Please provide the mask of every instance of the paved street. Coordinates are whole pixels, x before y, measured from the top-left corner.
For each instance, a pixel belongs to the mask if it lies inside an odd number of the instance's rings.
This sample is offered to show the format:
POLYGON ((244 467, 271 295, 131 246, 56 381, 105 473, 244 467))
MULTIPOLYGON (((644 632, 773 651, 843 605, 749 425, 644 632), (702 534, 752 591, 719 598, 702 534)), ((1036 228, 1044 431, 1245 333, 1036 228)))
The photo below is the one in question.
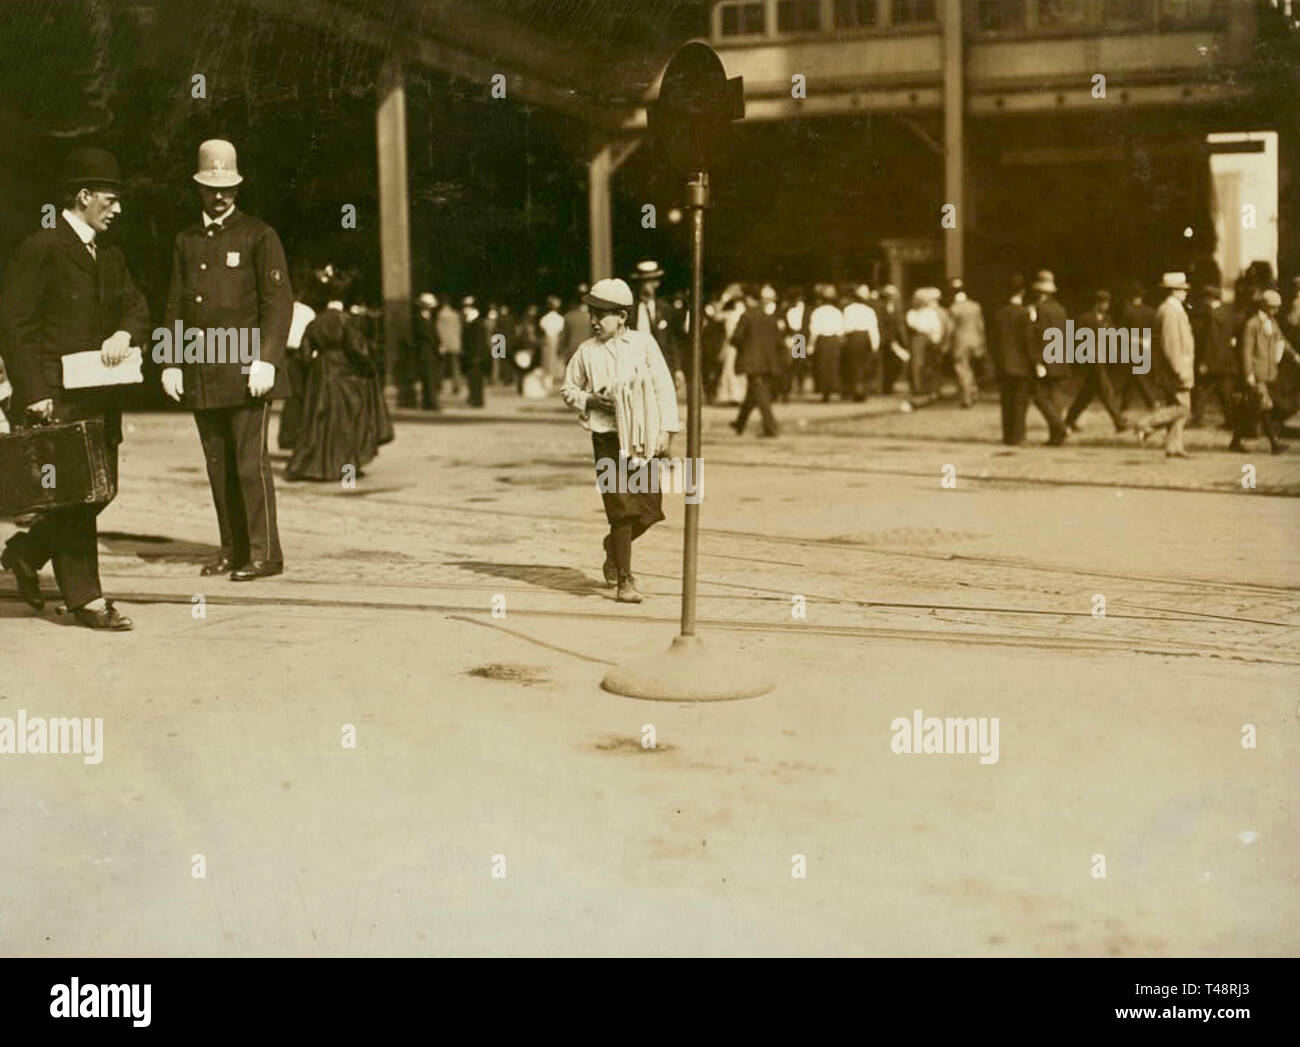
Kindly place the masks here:
POLYGON ((528 403, 495 391, 485 413, 400 414, 397 437, 352 489, 278 481, 287 574, 248 585, 198 578, 198 563, 215 552, 216 529, 199 442, 187 414, 131 415, 118 500, 100 517, 103 585, 137 624, 130 635, 97 635, 30 612, 0 578, 0 715, 103 717, 103 763, 68 755, 0 755, 0 947, 18 955, 806 954, 1131 956, 1294 954, 1300 946, 1300 830, 1290 810, 1300 782, 1299 454, 1227 454, 1224 432, 1191 430, 1186 463, 1113 433, 1099 409, 1080 438, 1056 449, 1031 411, 1029 446, 1001 446, 996 403, 899 413, 897 402, 780 405, 782 437, 734 436, 730 409, 706 408, 699 628, 708 646, 764 665, 779 685, 760 700, 700 705, 633 701, 600 691, 601 675, 619 660, 665 648, 678 628, 683 498, 665 496, 668 518, 634 547, 645 604, 617 605, 599 578, 604 518, 592 478, 589 440, 556 400, 528 403), (892 720, 923 716, 999 718, 999 757, 891 752, 892 720), (1257 748, 1242 748, 1243 724, 1255 725, 1257 748), (1243 465, 1255 466, 1256 489, 1242 489, 1243 465))

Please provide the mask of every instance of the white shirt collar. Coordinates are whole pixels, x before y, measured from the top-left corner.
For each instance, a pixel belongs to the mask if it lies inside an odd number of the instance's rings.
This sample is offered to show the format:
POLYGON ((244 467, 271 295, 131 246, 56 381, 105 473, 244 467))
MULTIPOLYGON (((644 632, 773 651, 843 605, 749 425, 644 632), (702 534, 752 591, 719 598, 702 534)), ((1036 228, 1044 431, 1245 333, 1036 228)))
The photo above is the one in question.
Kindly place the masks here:
POLYGON ((223 213, 216 218, 210 217, 206 211, 201 212, 205 228, 214 224, 223 223, 228 219, 235 209, 235 205, 231 204, 223 213))
POLYGON ((95 230, 76 214, 65 208, 61 215, 84 244, 92 244, 95 239, 95 230))

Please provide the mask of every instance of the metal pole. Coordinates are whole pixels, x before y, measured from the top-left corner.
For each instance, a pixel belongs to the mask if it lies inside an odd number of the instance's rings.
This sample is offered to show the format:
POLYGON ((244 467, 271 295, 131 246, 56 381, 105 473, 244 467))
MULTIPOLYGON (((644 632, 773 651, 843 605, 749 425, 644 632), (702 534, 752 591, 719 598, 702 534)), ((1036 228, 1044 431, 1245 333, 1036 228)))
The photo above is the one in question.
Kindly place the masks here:
MULTIPOLYGON (((691 336, 691 366, 688 390, 687 467, 693 470, 697 490, 702 491, 701 431, 702 427, 702 375, 703 277, 704 214, 708 202, 708 173, 696 171, 687 182, 687 203, 692 215, 692 291, 690 320, 691 336)), ((683 560, 681 635, 688 637, 695 636, 697 580, 697 560, 700 498, 686 500, 683 560)))

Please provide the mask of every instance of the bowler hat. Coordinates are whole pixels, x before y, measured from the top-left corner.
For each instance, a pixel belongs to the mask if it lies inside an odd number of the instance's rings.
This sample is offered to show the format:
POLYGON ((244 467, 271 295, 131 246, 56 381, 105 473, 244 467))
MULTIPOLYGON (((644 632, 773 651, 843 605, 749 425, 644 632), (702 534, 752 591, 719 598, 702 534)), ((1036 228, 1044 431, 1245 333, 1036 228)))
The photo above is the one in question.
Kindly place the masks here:
POLYGON ((64 185, 69 188, 98 188, 121 189, 121 176, 116 160, 108 151, 98 148, 84 147, 74 150, 69 154, 65 170, 64 185))
POLYGON ((589 293, 583 296, 583 303, 597 309, 613 311, 632 308, 634 301, 631 290, 626 282, 617 278, 606 278, 596 282, 589 293))
POLYGON ((243 180, 237 169, 237 159, 235 147, 228 141, 217 139, 209 139, 200 144, 198 154, 198 170, 192 177, 199 184, 214 188, 230 188, 241 184, 243 180))

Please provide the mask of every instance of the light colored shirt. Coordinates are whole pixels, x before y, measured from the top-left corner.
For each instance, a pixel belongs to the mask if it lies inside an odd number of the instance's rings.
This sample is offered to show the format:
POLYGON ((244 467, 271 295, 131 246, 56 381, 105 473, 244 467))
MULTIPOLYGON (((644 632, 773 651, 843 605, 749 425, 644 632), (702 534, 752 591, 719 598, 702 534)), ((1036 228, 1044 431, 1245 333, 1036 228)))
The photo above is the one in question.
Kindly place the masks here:
POLYGON ((301 346, 302 338, 308 325, 312 322, 316 315, 315 311, 308 306, 301 302, 294 302, 291 323, 286 342, 287 348, 296 349, 301 346))
POLYGON ((854 302, 845 307, 843 312, 845 332, 868 332, 873 351, 879 348, 880 342, 880 336, 877 316, 875 310, 865 303, 861 302, 854 302))
POLYGON ((83 244, 89 246, 93 244, 95 239, 95 230, 77 215, 69 210, 65 209, 60 213, 68 223, 83 244))
POLYGON ((211 225, 223 223, 228 219, 235 209, 235 205, 233 203, 229 208, 216 218, 210 217, 206 211, 201 212, 205 229, 211 225))
POLYGON ((591 393, 614 396, 614 389, 647 372, 652 379, 662 427, 665 432, 679 432, 680 428, 674 382, 657 343, 650 334, 640 330, 627 329, 604 343, 594 336, 581 344, 568 362, 562 387, 563 399, 568 406, 578 412, 582 427, 592 432, 617 432, 615 412, 589 403, 591 393))
POLYGON ((844 314, 837 306, 827 303, 814 308, 809 318, 809 335, 813 338, 831 336, 842 336, 845 332, 844 314))

